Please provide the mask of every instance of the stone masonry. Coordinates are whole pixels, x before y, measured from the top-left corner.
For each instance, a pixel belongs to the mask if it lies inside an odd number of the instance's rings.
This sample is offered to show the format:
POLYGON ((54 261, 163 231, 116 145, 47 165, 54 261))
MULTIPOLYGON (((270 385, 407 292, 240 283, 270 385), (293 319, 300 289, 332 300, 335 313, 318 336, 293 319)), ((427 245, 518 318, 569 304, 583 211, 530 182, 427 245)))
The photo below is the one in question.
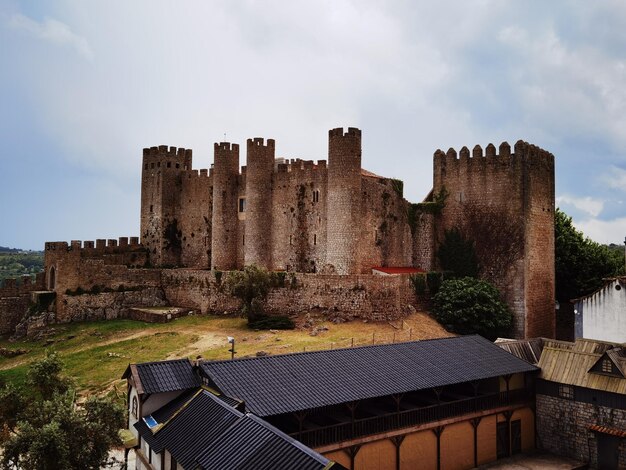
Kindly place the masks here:
MULTIPOLYGON (((239 145, 225 142, 214 144, 214 162, 210 169, 192 170, 192 150, 165 146, 144 149, 141 182, 141 244, 139 238, 46 243, 45 262, 46 287, 56 292, 56 311, 59 322, 74 318, 67 292, 107 289, 121 292, 141 288, 162 289, 167 300, 186 296, 170 283, 180 269, 225 271, 255 264, 270 270, 334 277, 318 279, 326 285, 352 283, 355 275, 364 280, 375 266, 417 267, 426 271, 438 269, 436 252, 446 230, 457 228, 477 242, 487 240, 489 249, 479 261, 483 275, 500 287, 515 316, 515 337, 554 336, 554 159, 550 153, 519 140, 512 149, 506 142, 500 145, 499 154, 491 143, 484 151, 477 145, 471 155, 468 149, 435 152, 433 190, 423 203, 413 204, 403 198, 403 181, 378 176, 361 168, 361 130, 354 128, 329 130, 328 161, 308 161, 276 157, 276 141, 257 137, 246 142, 247 166, 239 167, 239 145), (495 219, 516 230, 502 236, 495 219)), ((299 306, 341 304, 345 309, 350 302, 375 316, 383 310, 385 294, 378 292, 378 282, 358 282, 365 289, 375 289, 355 303, 356 295, 348 295, 343 303, 332 289, 317 289, 317 302, 292 300, 299 306)), ((219 295, 192 303, 208 307, 220 299, 219 295)), ((390 302, 391 317, 403 309, 390 302)), ((317 281, 307 277, 303 285, 313 286, 317 281)))
MULTIPOLYGON (((611 428, 625 430, 626 426, 626 410, 618 409, 554 397, 541 394, 536 394, 537 433, 538 447, 558 455, 570 457, 591 464, 591 468, 597 468, 597 443, 595 433, 588 429, 591 424, 598 424, 611 428)), ((626 468, 626 439, 622 439, 619 448, 619 468, 626 468)))

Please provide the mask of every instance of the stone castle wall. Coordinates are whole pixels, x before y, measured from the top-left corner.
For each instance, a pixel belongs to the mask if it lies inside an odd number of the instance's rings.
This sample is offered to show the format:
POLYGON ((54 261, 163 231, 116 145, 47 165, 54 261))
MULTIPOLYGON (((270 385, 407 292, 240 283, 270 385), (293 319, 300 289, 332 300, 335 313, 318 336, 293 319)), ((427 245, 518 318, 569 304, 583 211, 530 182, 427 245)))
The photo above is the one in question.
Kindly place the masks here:
MULTIPOLYGON (((342 274, 370 273, 372 267, 393 265, 410 266, 415 258, 429 267, 432 250, 421 250, 419 257, 413 254, 415 242, 422 234, 410 229, 407 220, 407 203, 393 181, 361 171, 361 130, 337 128, 329 132, 329 162, 275 159, 275 140, 258 138, 247 140, 247 165, 239 169, 239 145, 222 142, 214 145, 214 166, 209 170, 191 171, 191 150, 163 146, 144 149, 142 181, 141 238, 155 266, 200 268, 233 269, 254 264, 270 269, 300 272, 334 272, 342 274)), ((423 239, 432 240, 430 233, 424 233, 423 239)))
POLYGON ((40 291, 45 289, 45 277, 44 273, 38 273, 34 280, 29 276, 24 276, 19 279, 5 279, 0 286, 0 335, 12 334, 16 326, 26 314, 32 302, 32 293, 35 291, 40 291))
MULTIPOLYGON (((588 427, 595 424, 615 429, 626 429, 626 410, 618 409, 554 397, 537 393, 536 398, 537 434, 538 447, 558 455, 574 458, 581 461, 590 463, 592 468, 597 468, 597 443, 595 434, 588 427)), ((626 468, 626 442, 623 438, 619 448, 619 468, 626 468)))
POLYGON ((475 146, 471 154, 466 146, 457 154, 453 148, 444 154, 440 149, 434 154, 434 195, 447 194, 442 212, 437 218, 436 238, 441 242, 445 230, 458 229, 468 238, 476 242, 482 275, 503 290, 505 299, 514 312, 514 337, 554 337, 555 328, 554 299, 554 158, 551 154, 519 140, 512 154, 508 142, 501 143, 498 154, 491 143, 483 154, 481 146, 475 146), (480 243, 485 245, 480 253, 480 243))

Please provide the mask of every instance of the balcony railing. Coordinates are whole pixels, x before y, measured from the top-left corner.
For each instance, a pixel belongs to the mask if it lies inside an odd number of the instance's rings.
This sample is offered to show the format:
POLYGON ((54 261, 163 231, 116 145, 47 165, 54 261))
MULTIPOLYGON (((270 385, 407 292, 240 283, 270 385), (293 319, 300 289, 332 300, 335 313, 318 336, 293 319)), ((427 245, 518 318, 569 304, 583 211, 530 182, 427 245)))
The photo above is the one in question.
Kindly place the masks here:
POLYGON ((507 392, 502 392, 433 405, 382 415, 336 424, 325 427, 290 434, 306 445, 314 448, 333 443, 388 431, 422 424, 435 422, 450 418, 485 410, 524 403, 531 399, 531 391, 527 389, 518 389, 507 392))

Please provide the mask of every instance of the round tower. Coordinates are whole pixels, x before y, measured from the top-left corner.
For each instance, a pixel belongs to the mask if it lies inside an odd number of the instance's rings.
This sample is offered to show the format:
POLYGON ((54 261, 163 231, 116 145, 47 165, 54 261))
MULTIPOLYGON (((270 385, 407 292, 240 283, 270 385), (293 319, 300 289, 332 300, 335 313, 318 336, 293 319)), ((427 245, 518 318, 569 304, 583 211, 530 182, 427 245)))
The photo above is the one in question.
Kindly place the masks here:
POLYGON ((238 217, 238 189, 239 159, 239 145, 223 142, 214 144, 213 191, 211 251, 211 269, 226 270, 236 269, 237 255, 237 242, 239 237, 237 233, 238 217))
POLYGON ((274 167, 275 143, 274 139, 268 139, 265 145, 263 138, 247 139, 246 197, 245 204, 245 232, 241 240, 244 245, 244 259, 245 265, 255 265, 268 269, 272 268, 271 250, 272 228, 272 179, 274 167))
POLYGON ((356 128, 349 128, 345 134, 342 127, 329 130, 328 181, 327 212, 327 264, 334 266, 335 270, 338 274, 356 274, 359 269, 358 249, 361 199, 361 131, 356 128))

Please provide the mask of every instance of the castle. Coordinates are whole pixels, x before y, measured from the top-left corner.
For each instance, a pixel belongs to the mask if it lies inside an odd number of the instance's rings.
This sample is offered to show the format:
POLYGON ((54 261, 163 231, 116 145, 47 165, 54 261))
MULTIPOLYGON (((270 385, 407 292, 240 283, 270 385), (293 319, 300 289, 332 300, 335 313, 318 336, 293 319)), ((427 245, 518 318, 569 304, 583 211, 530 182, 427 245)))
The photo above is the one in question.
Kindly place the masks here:
MULTIPOLYGON (((403 198, 403 181, 378 176, 361 168, 361 130, 354 128, 329 130, 328 161, 276 158, 274 139, 249 138, 246 147, 246 166, 240 167, 239 145, 225 142, 214 144, 214 163, 210 169, 192 170, 192 150, 165 146, 143 149, 141 184, 141 244, 137 238, 90 242, 46 242, 46 286, 57 293, 56 312, 61 320, 75 318, 65 315, 77 300, 65 294, 100 286, 123 292, 134 286, 155 290, 150 302, 174 302, 206 311, 217 309, 219 290, 210 286, 209 273, 237 269, 253 264, 272 270, 298 273, 302 285, 318 304, 333 301, 331 285, 353 282, 378 292, 375 301, 379 311, 387 303, 390 309, 410 297, 407 279, 382 281, 370 279, 373 267, 413 267, 428 271, 438 269, 437 250, 447 230, 456 229, 475 242, 482 274, 499 287, 515 315, 515 337, 554 336, 554 155, 519 140, 512 149, 505 141, 497 152, 494 146, 467 148, 434 152, 434 187, 425 201, 414 205, 403 198)), ((371 304, 343 299, 366 311, 371 304)))

